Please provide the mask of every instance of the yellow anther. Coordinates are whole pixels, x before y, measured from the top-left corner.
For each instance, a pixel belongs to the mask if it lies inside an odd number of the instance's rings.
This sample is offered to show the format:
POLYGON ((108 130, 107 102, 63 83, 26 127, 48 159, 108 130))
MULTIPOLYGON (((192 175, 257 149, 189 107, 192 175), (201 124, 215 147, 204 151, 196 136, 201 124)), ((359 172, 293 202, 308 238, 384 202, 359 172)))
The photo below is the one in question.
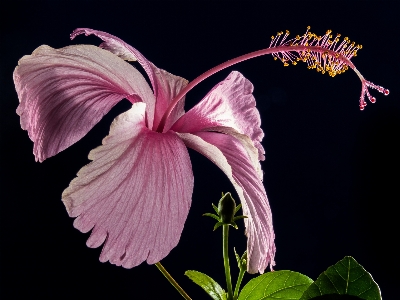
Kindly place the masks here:
MULTIPOLYGON (((325 35, 319 36, 309 31, 311 27, 308 25, 306 33, 301 36, 299 35, 284 44, 288 46, 299 46, 297 45, 307 46, 304 48, 312 48, 311 45, 319 46, 320 50, 314 51, 307 49, 297 52, 297 57, 292 59, 287 57, 286 55, 274 55, 274 60, 280 59, 286 68, 290 63, 297 66, 297 62, 302 61, 307 63, 307 69, 315 69, 323 74, 326 73, 330 76, 333 77, 344 72, 349 68, 341 59, 341 57, 350 59, 353 56, 357 56, 357 51, 361 49, 363 46, 350 41, 348 37, 344 38, 343 42, 340 41, 341 34, 336 34, 333 39, 332 30, 327 30, 325 35), (337 44, 336 50, 331 47, 337 44), (320 46, 319 41, 323 41, 320 46), (320 51, 325 49, 327 51, 320 51)), ((283 33, 283 31, 277 32, 277 36, 272 36, 271 40, 278 40, 283 33)), ((289 30, 285 30, 285 37, 290 34, 289 30)))

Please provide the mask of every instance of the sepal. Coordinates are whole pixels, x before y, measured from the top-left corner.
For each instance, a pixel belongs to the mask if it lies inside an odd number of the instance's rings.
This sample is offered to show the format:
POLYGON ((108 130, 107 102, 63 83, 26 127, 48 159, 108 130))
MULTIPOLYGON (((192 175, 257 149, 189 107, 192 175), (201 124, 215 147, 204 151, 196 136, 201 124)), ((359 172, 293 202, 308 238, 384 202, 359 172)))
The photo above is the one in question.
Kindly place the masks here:
POLYGON ((214 232, 217 228, 218 228, 224 224, 221 222, 217 222, 219 223, 216 223, 213 229, 214 232))
POLYGON ((242 207, 242 204, 240 204, 236 206, 234 214, 235 213, 236 214, 238 210, 242 207))
POLYGON ((215 212, 218 214, 218 207, 212 203, 212 206, 215 212))
POLYGON ((220 219, 217 215, 210 213, 206 213, 201 216, 206 216, 211 217, 215 219, 216 219, 219 223, 220 219))

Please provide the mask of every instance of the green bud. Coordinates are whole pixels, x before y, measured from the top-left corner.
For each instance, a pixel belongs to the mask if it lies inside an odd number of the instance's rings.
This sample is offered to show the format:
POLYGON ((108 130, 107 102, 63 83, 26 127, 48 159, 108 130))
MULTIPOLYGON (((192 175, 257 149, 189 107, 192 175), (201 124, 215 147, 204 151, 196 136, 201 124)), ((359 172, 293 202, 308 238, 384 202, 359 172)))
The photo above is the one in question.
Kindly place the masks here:
POLYGON ((217 215, 210 213, 206 213, 202 215, 214 218, 217 222, 214 227, 214 231, 218 228, 223 225, 230 225, 237 229, 238 227, 235 221, 248 217, 246 216, 235 216, 235 215, 241 207, 240 203, 237 207, 234 200, 229 192, 225 194, 223 192, 222 197, 218 203, 218 207, 212 204, 213 208, 217 214, 217 215))
POLYGON ((247 251, 245 251, 241 258, 236 251, 236 249, 234 249, 236 259, 238 264, 238 268, 241 270, 246 270, 247 268, 247 251))
POLYGON ((241 258, 241 261, 245 268, 246 268, 247 264, 247 251, 245 251, 241 258))
POLYGON ((221 222, 224 224, 231 224, 234 222, 233 220, 235 213, 236 208, 236 204, 230 193, 229 192, 224 195, 223 195, 218 204, 218 214, 219 214, 221 218, 221 222))

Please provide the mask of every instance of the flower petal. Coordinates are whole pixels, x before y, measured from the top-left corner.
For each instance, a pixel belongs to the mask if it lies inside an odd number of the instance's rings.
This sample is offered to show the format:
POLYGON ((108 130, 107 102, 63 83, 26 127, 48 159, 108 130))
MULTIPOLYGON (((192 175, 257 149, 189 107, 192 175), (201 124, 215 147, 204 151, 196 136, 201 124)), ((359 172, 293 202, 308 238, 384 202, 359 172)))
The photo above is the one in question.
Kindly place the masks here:
MULTIPOLYGON (((154 94, 156 98, 156 102, 153 127, 149 129, 156 129, 164 113, 175 96, 188 84, 187 80, 181 77, 171 74, 164 70, 158 68, 144 57, 140 52, 120 39, 108 33, 87 28, 77 28, 71 35, 71 39, 72 39, 81 34, 89 35, 93 34, 105 41, 99 46, 119 56, 124 59, 131 61, 138 61, 144 69, 148 75, 153 87, 154 94)), ((164 128, 165 133, 175 121, 184 114, 184 102, 185 97, 183 97, 175 107, 169 117, 164 128)))
POLYGON ((190 207, 193 188, 193 175, 187 148, 174 132, 160 133, 151 131, 144 125, 145 103, 135 103, 131 109, 117 117, 112 124, 109 135, 103 141, 103 145, 91 151, 88 157, 93 161, 79 171, 78 176, 63 193, 63 201, 70 216, 75 217, 74 226, 82 232, 93 231, 86 244, 90 247, 98 247, 105 241, 100 258, 102 262, 109 261, 114 264, 128 268, 132 268, 146 260, 150 264, 154 264, 166 256, 178 243, 190 207))
POLYGON ((170 129, 179 132, 194 133, 200 131, 220 131, 221 127, 229 127, 235 129, 238 133, 249 136, 258 150, 258 160, 264 160, 264 149, 260 143, 264 135, 263 131, 260 127, 261 122, 260 115, 255 106, 255 100, 252 94, 253 90, 253 85, 239 72, 233 70, 226 79, 215 86, 201 101, 178 120, 170 129))
POLYGON ((143 77, 136 69, 121 59, 107 51, 91 45, 79 45, 56 49, 43 45, 36 49, 32 54, 22 57, 14 72, 14 81, 20 102, 17 111, 21 118, 21 127, 28 131, 29 136, 34 143, 34 154, 37 160, 42 161, 65 149, 83 137, 116 103, 124 98, 128 98, 131 102, 142 101, 150 104, 155 102, 153 93, 143 77))
POLYGON ((185 133, 178 133, 187 146, 197 151, 207 157, 219 167, 226 174, 233 184, 240 198, 244 214, 249 217, 245 219, 246 233, 248 240, 247 246, 248 260, 248 272, 253 273, 260 272, 262 274, 269 264, 271 269, 275 264, 274 260, 275 252, 274 235, 271 210, 269 204, 264 187, 250 158, 246 150, 238 139, 230 135, 213 132, 199 132, 195 134, 185 133))

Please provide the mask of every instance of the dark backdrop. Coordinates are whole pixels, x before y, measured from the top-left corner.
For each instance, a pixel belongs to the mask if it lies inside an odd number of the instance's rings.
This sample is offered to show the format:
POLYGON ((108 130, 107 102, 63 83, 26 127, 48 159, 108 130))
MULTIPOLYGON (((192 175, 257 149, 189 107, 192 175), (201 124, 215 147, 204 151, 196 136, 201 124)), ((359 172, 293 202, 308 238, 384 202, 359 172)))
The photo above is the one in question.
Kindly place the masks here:
MULTIPOLYGON (((397 208, 399 184, 400 151, 399 140, 400 121, 398 40, 399 10, 396 2, 362 1, 317 1, 210 2, 148 1, 6 1, 0 3, 1 182, 0 205, 1 221, 0 299, 74 297, 80 299, 110 298, 151 299, 181 298, 154 266, 143 264, 130 270, 97 261, 102 248, 88 249, 84 243, 89 236, 74 229, 61 201, 61 194, 80 168, 88 162, 87 155, 108 133, 110 123, 119 114, 130 107, 126 100, 117 105, 86 137, 68 149, 42 163, 35 163, 32 151, 32 143, 19 124, 19 118, 15 112, 18 102, 12 79, 12 73, 19 59, 44 43, 57 48, 77 43, 100 44, 99 38, 81 36, 70 42, 69 35, 76 27, 87 27, 105 31, 117 36, 134 46, 158 67, 190 80, 219 63, 245 53, 268 47, 271 35, 286 29, 301 35, 309 24, 318 35, 330 29, 364 45, 353 61, 366 79, 390 89, 388 98, 374 91, 378 103, 368 105, 363 113, 357 108, 362 84, 352 70, 334 78, 307 69, 305 64, 285 68, 270 57, 262 57, 236 65, 209 78, 188 94, 186 109, 191 108, 217 83, 234 70, 242 72, 255 86, 254 94, 262 117, 266 160, 261 164, 265 173, 264 182, 272 209, 276 240, 276 270, 289 269, 303 273, 315 279, 324 269, 350 254, 371 273, 380 286, 384 299, 395 299, 396 282, 391 270, 398 266, 396 242, 398 238, 397 208)), ((191 152, 195 182, 192 206, 179 244, 162 262, 193 299, 208 299, 207 295, 182 274, 189 269, 203 271, 224 285, 220 231, 212 232, 213 221, 200 215, 211 210, 211 202, 216 203, 222 191, 233 191, 231 184, 218 168, 199 154, 191 152)), ((243 253, 246 242, 242 223, 238 231, 232 232, 230 244, 243 253)), ((236 262, 232 260, 234 279, 237 275, 236 262)))

